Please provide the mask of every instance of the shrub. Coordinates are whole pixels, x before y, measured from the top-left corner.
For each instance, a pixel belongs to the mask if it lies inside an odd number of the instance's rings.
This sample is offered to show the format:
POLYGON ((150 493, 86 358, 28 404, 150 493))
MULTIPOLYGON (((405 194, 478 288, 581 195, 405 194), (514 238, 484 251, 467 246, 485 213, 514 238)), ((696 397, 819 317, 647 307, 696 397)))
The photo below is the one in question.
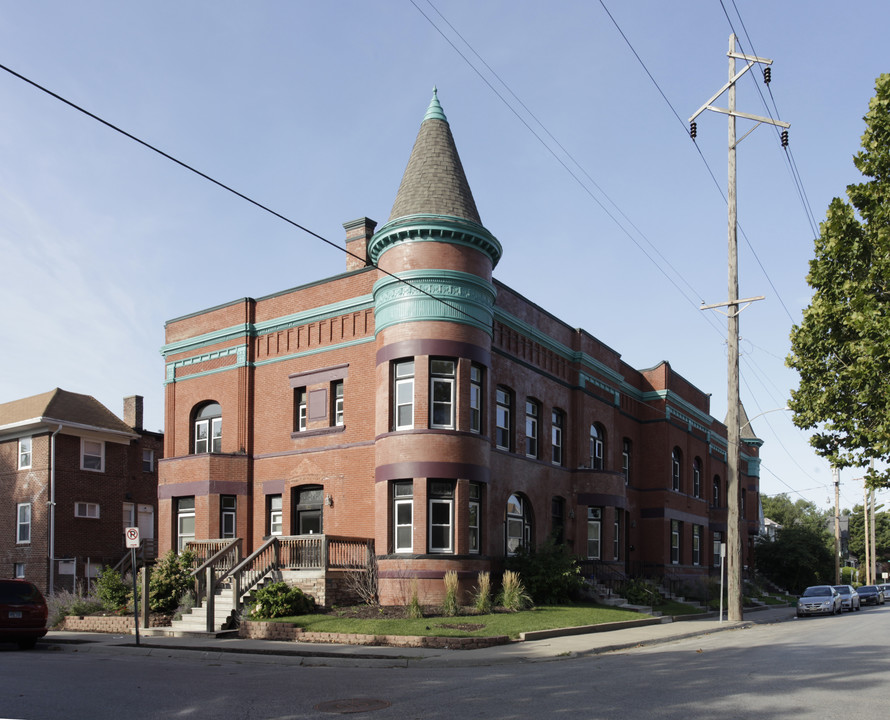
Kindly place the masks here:
POLYGON ((268 619, 313 613, 316 608, 314 598, 305 594, 298 588, 283 582, 275 582, 258 589, 255 594, 255 603, 250 617, 261 619, 268 619))
POLYGON ((504 573, 502 581, 502 588, 498 599, 500 605, 509 611, 515 612, 532 607, 533 603, 531 596, 527 592, 518 573, 507 569, 504 573))
POLYGON ((406 607, 406 616, 411 619, 418 619, 423 617, 423 610, 419 601, 417 580, 415 577, 412 583, 412 591, 411 598, 408 605, 406 607))
POLYGON ((101 602, 104 609, 108 611, 116 612, 126 607, 131 600, 132 590, 127 584, 119 572, 109 567, 105 567, 99 573, 94 586, 95 595, 101 602))
POLYGON ((640 579, 631 579, 626 583, 621 591, 622 596, 631 604, 655 607, 664 604, 664 598, 658 590, 654 583, 640 579))
POLYGON ((450 617, 458 615, 460 611, 460 606, 458 600, 458 575, 454 570, 446 572, 444 577, 445 591, 445 595, 441 611, 442 616, 450 617))
POLYGON ((559 604, 569 602, 575 599, 584 585, 584 580, 576 559, 569 554, 565 546, 558 544, 552 539, 548 539, 545 543, 532 550, 520 548, 516 555, 507 559, 506 568, 521 574, 526 590, 534 602, 540 604, 559 604))
POLYGON ((478 572, 478 585, 475 591, 474 600, 474 606, 477 612, 481 614, 489 614, 492 609, 492 600, 490 574, 489 572, 478 572))
POLYGON ((163 613, 174 613, 179 605, 180 599, 185 593, 193 588, 194 582, 191 574, 195 563, 195 554, 189 550, 177 555, 172 549, 157 562, 152 570, 149 582, 149 602, 150 610, 163 613))
POLYGON ((52 595, 47 597, 48 615, 48 626, 52 627, 64 621, 65 617, 70 615, 74 616, 91 615, 101 611, 104 606, 95 594, 90 592, 84 593, 82 587, 78 586, 75 592, 64 590, 57 591, 52 595))

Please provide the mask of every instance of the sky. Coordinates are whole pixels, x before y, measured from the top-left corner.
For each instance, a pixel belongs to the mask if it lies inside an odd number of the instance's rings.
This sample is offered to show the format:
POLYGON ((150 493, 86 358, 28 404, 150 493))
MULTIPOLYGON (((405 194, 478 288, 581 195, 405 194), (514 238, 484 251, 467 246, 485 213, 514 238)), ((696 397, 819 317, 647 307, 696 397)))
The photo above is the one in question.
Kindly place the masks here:
MULTIPOLYGON (((119 416, 126 396, 143 395, 146 429, 163 430, 164 322, 243 297, 257 298, 344 272, 345 223, 364 216, 386 222, 434 85, 449 123, 483 222, 505 248, 495 278, 570 325, 592 333, 640 370, 664 361, 711 397, 711 415, 723 421, 727 405, 726 318, 700 305, 727 302, 727 115, 706 110, 698 117, 695 143, 688 136, 688 119, 727 83, 729 37, 738 35, 737 51, 773 61, 768 88, 758 63, 737 83, 737 110, 791 123, 787 152, 775 127, 739 119, 737 157, 740 297, 766 296, 740 314, 741 398, 762 446, 761 491, 810 501, 825 511, 835 502, 830 469, 783 409, 798 377, 785 366, 790 330, 812 297, 805 275, 828 203, 862 178, 853 165, 877 75, 890 70, 886 38, 890 5, 884 0, 840 4, 832 0, 626 0, 535 2, 508 0, 268 0, 260 2, 156 0, 150 4, 89 0, 0 0, 0 332, 0 403, 60 388, 94 396, 119 416), (318 239, 107 126, 95 116, 329 241, 318 239)), ((841 471, 841 508, 863 502, 861 470, 841 471)), ((725 92, 713 105, 728 107, 725 92)))

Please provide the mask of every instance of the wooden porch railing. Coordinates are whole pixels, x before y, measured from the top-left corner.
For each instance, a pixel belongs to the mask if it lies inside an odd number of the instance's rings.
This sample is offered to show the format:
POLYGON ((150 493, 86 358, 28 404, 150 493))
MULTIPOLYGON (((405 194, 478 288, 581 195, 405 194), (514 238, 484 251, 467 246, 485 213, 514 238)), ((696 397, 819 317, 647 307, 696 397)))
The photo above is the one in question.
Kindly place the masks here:
POLYGON ((291 536, 273 536, 246 558, 240 560, 241 540, 221 540, 217 539, 189 542, 186 547, 197 554, 200 564, 192 573, 196 581, 197 601, 202 605, 207 605, 208 631, 213 630, 213 594, 225 580, 230 582, 233 588, 234 610, 242 611, 245 596, 267 576, 281 570, 297 570, 362 569, 367 567, 369 557, 374 551, 374 541, 370 539, 340 537, 320 534, 291 536))

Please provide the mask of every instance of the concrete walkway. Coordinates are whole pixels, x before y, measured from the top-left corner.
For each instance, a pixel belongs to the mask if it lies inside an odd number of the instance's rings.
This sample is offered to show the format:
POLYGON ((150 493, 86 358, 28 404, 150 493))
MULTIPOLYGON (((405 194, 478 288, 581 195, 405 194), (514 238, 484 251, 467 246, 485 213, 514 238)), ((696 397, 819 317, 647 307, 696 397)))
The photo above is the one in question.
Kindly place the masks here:
POLYGON ((240 662, 249 661, 310 666, 408 667, 490 666, 517 663, 544 662, 599 654, 640 646, 668 643, 679 639, 744 628, 756 624, 781 622, 795 618, 794 608, 785 606, 745 611, 745 619, 740 622, 719 621, 715 615, 691 617, 673 622, 641 625, 604 632, 558 635, 541 639, 520 641, 494 647, 465 650, 355 646, 207 637, 141 637, 138 647, 134 635, 51 631, 38 644, 38 649, 77 653, 120 653, 159 657, 187 656, 215 660, 238 653, 240 662))

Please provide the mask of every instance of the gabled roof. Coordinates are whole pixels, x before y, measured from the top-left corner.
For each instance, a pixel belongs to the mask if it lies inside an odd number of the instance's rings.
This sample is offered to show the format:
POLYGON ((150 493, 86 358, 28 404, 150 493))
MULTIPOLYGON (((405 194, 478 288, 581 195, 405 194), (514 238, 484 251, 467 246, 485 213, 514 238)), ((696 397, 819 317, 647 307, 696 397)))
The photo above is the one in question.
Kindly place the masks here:
POLYGON ((56 426, 61 425, 82 430, 104 431, 133 438, 139 437, 137 433, 92 396, 74 393, 57 388, 52 391, 22 399, 0 404, 0 432, 21 430, 43 426, 56 426))
POLYGON ((448 122, 439 102, 435 87, 433 97, 420 128, 390 215, 390 221, 414 215, 438 215, 462 218, 481 224, 478 211, 461 163, 448 122))

